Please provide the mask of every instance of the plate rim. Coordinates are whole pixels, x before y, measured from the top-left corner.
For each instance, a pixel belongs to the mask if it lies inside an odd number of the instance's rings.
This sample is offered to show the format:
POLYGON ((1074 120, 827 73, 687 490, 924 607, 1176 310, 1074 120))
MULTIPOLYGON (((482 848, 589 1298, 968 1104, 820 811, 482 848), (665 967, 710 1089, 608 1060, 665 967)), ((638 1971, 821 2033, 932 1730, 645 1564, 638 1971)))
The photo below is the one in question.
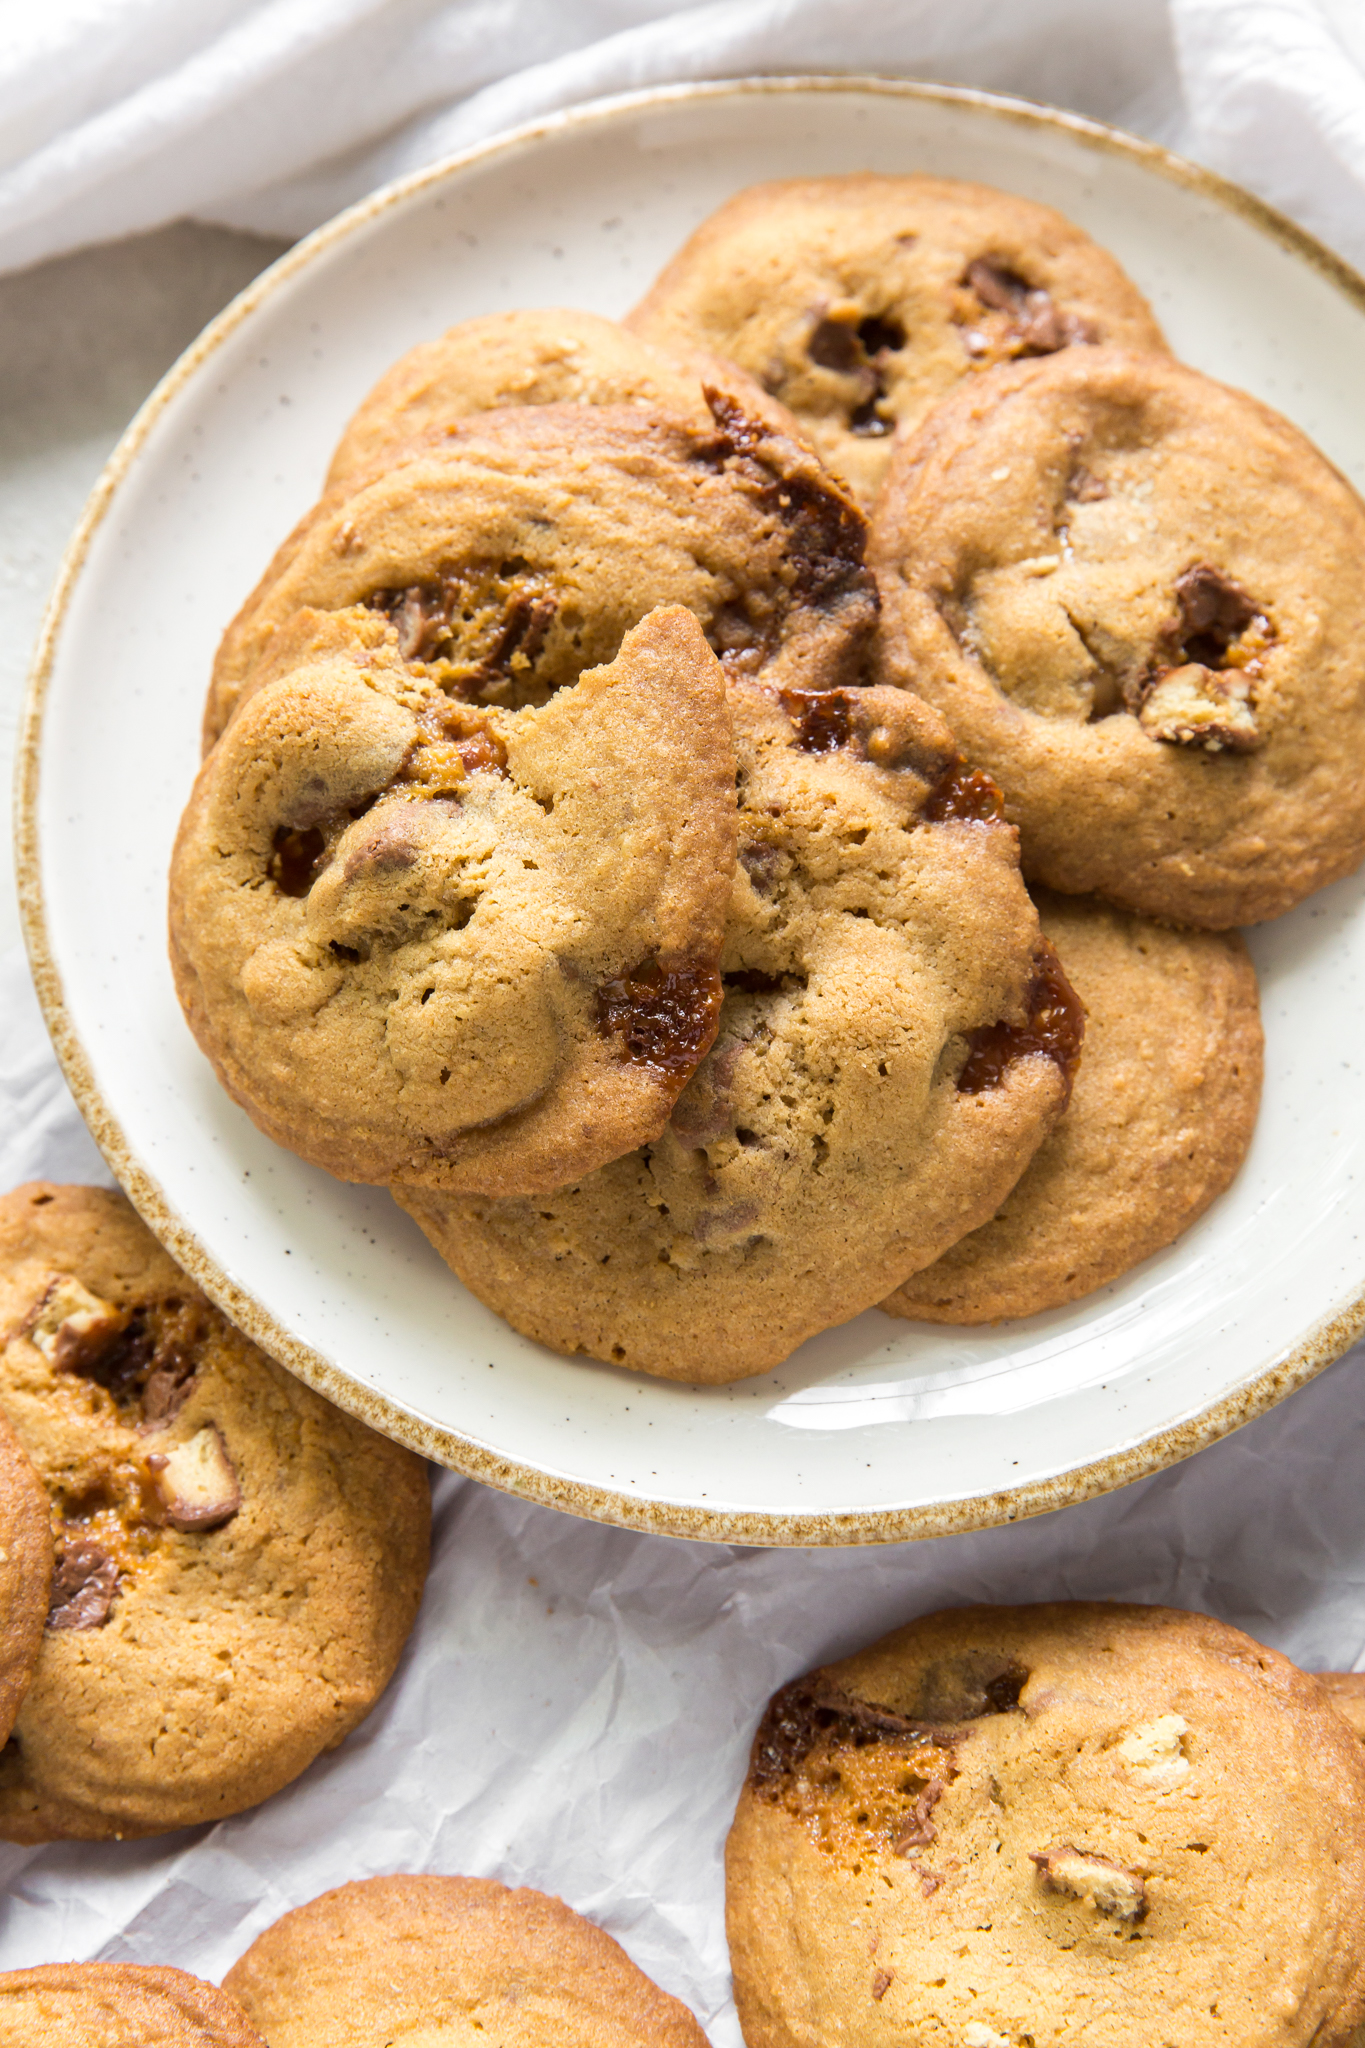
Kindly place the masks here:
POLYGON ((1024 127, 1060 130, 1097 152, 1123 157, 1236 213, 1324 277, 1365 313, 1365 278, 1308 231, 1240 185, 1157 144, 1086 116, 978 88, 867 74, 796 73, 670 83, 597 98, 526 122, 392 181, 338 213, 291 247, 236 296, 180 355, 137 411, 101 471, 61 560, 30 665, 15 744, 14 857, 21 926, 37 996, 64 1078, 101 1153, 142 1219, 203 1292, 262 1349, 335 1405, 427 1458, 513 1496, 633 1531, 764 1547, 858 1546, 922 1539, 1013 1523, 1096 1497, 1176 1464, 1272 1408, 1340 1357, 1365 1329, 1365 1288, 1239 1388, 1161 1429, 1057 1474, 988 1493, 929 1503, 817 1513, 716 1509, 623 1493, 511 1457, 468 1435, 411 1414, 298 1340, 209 1254, 132 1148, 95 1080, 92 1065, 72 1021, 48 932, 38 817, 43 719, 62 628, 95 535, 163 410, 257 307, 327 251, 423 190, 577 128, 604 126, 665 105, 784 93, 868 95, 959 106, 1024 127))

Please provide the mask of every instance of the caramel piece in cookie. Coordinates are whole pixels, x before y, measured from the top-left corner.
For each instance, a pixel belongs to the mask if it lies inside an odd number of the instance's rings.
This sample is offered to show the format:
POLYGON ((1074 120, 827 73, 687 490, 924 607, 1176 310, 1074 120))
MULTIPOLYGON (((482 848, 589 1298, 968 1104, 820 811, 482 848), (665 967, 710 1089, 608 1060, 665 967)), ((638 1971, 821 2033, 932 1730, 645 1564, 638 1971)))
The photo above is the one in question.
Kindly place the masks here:
POLYGON ((1099 342, 1160 352, 1165 342, 1146 302, 1112 257, 1053 209, 981 185, 926 177, 858 174, 762 184, 737 194, 694 233, 628 319, 628 326, 662 348, 700 347, 731 358, 790 410, 826 461, 871 505, 886 473, 894 434, 913 430, 932 406, 964 378, 997 363, 1099 342))
POLYGON ((528 405, 455 422, 435 446, 366 483, 331 492, 289 537, 223 638, 204 719, 210 745, 268 668, 272 644, 302 608, 328 613, 359 606, 393 627, 397 652, 457 703, 513 708, 542 704, 588 669, 615 659, 625 634, 657 606, 681 604, 694 612, 727 669, 809 688, 859 680, 878 616, 875 581, 863 561, 866 525, 845 488, 804 448, 714 391, 709 426, 631 406, 528 405))
POLYGON ((286 1915, 263 1933, 227 1975, 224 1985, 275 2048, 373 2048, 381 2042, 487 2042, 492 2048, 703 2048, 706 2040, 687 2009, 652 1983, 609 1936, 551 1896, 478 1878, 393 1875, 349 1883, 286 1915))
POLYGON ((4 1422, 0 1420, 0 1744, 9 1736, 41 1647, 53 1570, 53 1551, 47 1495, 18 1439, 4 1422))
POLYGON ((1228 1625, 1172 1609, 1080 1603, 938 1612, 784 1688, 771 1701, 757 1733, 727 1852, 727 1921, 738 2011, 748 2048, 900 2048, 904 2042, 1047 2048, 1082 2040, 1115 2048, 1162 2042, 1190 2048, 1347 2048, 1365 2013, 1365 1755, 1314 1679, 1228 1625))
POLYGON ((712 425, 702 383, 723 391, 782 432, 799 433, 796 421, 736 366, 689 350, 681 360, 667 356, 613 321, 574 308, 517 309, 472 319, 409 351, 375 386, 347 426, 328 471, 327 489, 355 484, 405 456, 415 441, 444 433, 452 423, 475 414, 515 406, 557 404, 592 406, 628 404, 685 418, 705 431, 712 425))
POLYGON ((732 684, 739 759, 740 843, 722 964, 725 992, 719 1035, 658 1140, 577 1183, 533 1201, 484 1201, 413 1189, 394 1191, 463 1281, 518 1329, 551 1346, 687 1382, 724 1382, 770 1369, 809 1335, 854 1315, 993 1213, 1063 1109, 1080 1047, 1081 1012, 1044 942, 1018 873, 1015 834, 998 819, 998 792, 964 769, 945 726, 910 692, 888 687, 803 694, 732 684))
POLYGON ((0 2036, 9 2048, 267 2048, 236 2002, 223 1992, 176 1968, 69 1962, 0 1974, 0 2036))
POLYGON ((23 1445, 48 1495, 57 1566, 43 1592, 47 1625, 29 1689, 0 1758, 0 1837, 17 1842, 135 1836, 217 1820, 269 1797, 355 1728, 387 1684, 417 1611, 426 1569, 430 1509, 422 1461, 332 1407, 274 1364, 224 1320, 157 1245, 121 1194, 33 1182, 0 1201, 0 1410, 23 1445))
POLYGON ((463 706, 383 639, 358 631, 352 657, 323 652, 254 694, 205 763, 180 831, 171 876, 171 954, 185 1014, 227 1088, 271 1137, 344 1179, 518 1194, 556 1187, 655 1136, 716 1033, 721 997, 718 964, 736 848, 735 755, 722 670, 690 611, 658 610, 627 634, 616 659, 540 706, 513 712, 463 706))
POLYGON ((950 396, 897 458, 877 515, 873 546, 882 585, 886 634, 973 759, 997 778, 1021 835, 1025 874, 1066 893, 1094 892, 1155 918, 1218 929, 1272 917, 1356 867, 1365 848, 1365 788, 1353 765, 1365 741, 1365 601, 1357 566, 1365 551, 1365 504, 1294 427, 1264 406, 1167 359, 1092 348, 999 368, 950 396))
POLYGON ((1175 932, 1094 901, 1040 895, 1040 920, 1086 1010, 1085 1054, 1067 1112, 994 1217, 908 1281, 881 1305, 892 1313, 926 1321, 972 1324, 1033 1314, 1091 1293, 1171 1242, 1194 1222, 1235 1177, 1251 1140, 1262 1086, 1263 1044, 1255 971, 1242 940, 1234 934, 1175 932))

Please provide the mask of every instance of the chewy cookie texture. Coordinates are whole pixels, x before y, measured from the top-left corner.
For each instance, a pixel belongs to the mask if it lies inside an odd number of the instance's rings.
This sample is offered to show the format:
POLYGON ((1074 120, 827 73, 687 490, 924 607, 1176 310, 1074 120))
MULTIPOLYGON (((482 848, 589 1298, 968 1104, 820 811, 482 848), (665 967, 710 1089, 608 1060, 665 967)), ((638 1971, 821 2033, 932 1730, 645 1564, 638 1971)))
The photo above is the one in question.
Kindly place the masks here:
POLYGON ((1048 2048, 1081 2038, 1109 2048, 1156 2041, 1186 2048, 1347 2048, 1365 2014, 1365 1754, 1319 1682, 1234 1629, 1206 1617, 1162 1609, 1078 1603, 1010 1609, 984 1607, 934 1614, 782 1689, 759 1726, 727 1851, 727 1917, 737 2000, 748 2048, 952 2041, 973 2048, 1048 2048))
POLYGON ((268 2048, 229 1995, 175 1968, 71 1962, 0 1974, 0 2038, 8 2048, 268 2048))
POLYGON ((225 1987, 274 2048, 375 2048, 384 2043, 487 2043, 507 2048, 706 2048, 705 2038, 689 2011, 646 1978, 613 1939, 552 1896, 476 1878, 395 1875, 347 1884, 288 1914, 258 1938, 225 1978, 225 1987))
POLYGON ((415 1617, 426 1570, 430 1508, 422 1461, 343 1415, 265 1357, 205 1300, 154 1241, 121 1194, 35 1182, 0 1200, 0 1408, 47 1492, 56 1554, 40 1651, 0 1765, 0 1837, 17 1842, 144 1835, 218 1819, 265 1799, 350 1733, 384 1690, 415 1617))

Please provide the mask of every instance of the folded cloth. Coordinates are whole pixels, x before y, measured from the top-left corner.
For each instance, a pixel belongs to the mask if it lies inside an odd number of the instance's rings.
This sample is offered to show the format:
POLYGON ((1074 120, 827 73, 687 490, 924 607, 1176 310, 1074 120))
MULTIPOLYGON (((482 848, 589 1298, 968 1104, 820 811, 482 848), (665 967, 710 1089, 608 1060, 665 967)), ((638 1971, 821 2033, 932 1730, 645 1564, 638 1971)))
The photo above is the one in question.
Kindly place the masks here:
POLYGON ((956 81, 1053 102, 1135 129, 1215 165, 1289 210, 1354 260, 1365 262, 1365 16, 1357 0, 965 0, 948 9, 935 0, 709 0, 194 0, 48 0, 43 9, 11 10, 0 55, 0 269, 20 267, 74 247, 155 227, 184 214, 293 237, 385 181, 531 118, 612 93, 663 82, 749 74, 858 71, 956 81))

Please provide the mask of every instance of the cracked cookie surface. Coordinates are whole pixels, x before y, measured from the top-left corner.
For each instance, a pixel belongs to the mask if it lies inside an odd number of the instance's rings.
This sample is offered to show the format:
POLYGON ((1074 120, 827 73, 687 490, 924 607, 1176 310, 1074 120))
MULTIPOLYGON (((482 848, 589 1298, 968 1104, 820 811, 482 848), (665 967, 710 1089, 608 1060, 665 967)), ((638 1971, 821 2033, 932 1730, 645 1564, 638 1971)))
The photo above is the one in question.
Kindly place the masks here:
POLYGON ((727 1849, 727 1920, 739 2016, 750 2048, 825 2048, 854 2039, 867 2048, 913 2041, 953 2048, 1057 2048, 1080 2037, 1097 2048, 1273 2048, 1346 2048, 1365 2013, 1365 1756, 1315 1680, 1238 1631, 1208 1617, 1159 1608, 1062 1602, 1038 1607, 957 1609, 929 1616, 783 1688, 761 1721, 727 1849))
POLYGON ((910 1319, 970 1324, 1033 1314, 1085 1296, 1179 1237, 1233 1181, 1251 1141, 1261 1091, 1263 1044, 1255 970, 1238 935, 1172 931, 1090 899, 1069 899, 1042 892, 1037 898, 1042 925, 1087 1012, 1084 1055, 1068 1109, 994 1217, 904 1283, 882 1306, 910 1319))
POLYGON ((288 1914, 262 1933, 223 1982, 275 2048, 370 2048, 376 2042, 486 2042, 507 2048, 705 2048, 705 2038, 688 2009, 649 1980, 607 1934, 546 1893, 471 1877, 398 1875, 351 1882, 288 1914))
POLYGON ((908 691, 889 687, 798 694, 741 681, 731 685, 739 761, 739 850, 722 962, 725 997, 718 1036, 656 1142, 543 1199, 494 1202, 405 1188, 394 1193, 469 1287, 517 1328, 558 1349, 693 1383, 726 1381, 770 1369, 812 1333, 854 1315, 990 1214, 1062 1111, 1079 1047, 1079 1015, 1067 985, 1055 979, 992 786, 964 768, 943 723, 908 691))
POLYGON ((315 616, 298 664, 252 696, 204 764, 177 841, 171 876, 171 950, 182 1007, 224 1085, 271 1137, 342 1178, 517 1194, 560 1185, 656 1135, 715 1033, 721 996, 718 963, 735 854, 734 749, 722 671, 691 612, 671 606, 629 630, 615 658, 543 704, 514 711, 460 703, 394 645, 394 629, 365 612, 315 616))
POLYGON ((1066 893, 1097 893, 1149 916, 1213 929, 1270 918, 1356 868, 1365 850, 1365 789, 1353 765, 1365 743, 1365 600, 1356 566, 1365 550, 1365 504, 1295 427, 1258 402, 1169 360, 1092 347, 998 369, 949 397, 897 457, 875 520, 872 549, 883 591, 885 632, 970 754, 1001 783, 1029 877, 1066 893))
POLYGON ((17 1842, 141 1835, 219 1819, 268 1797, 351 1732, 387 1684, 416 1613, 426 1570, 429 1493, 422 1461, 333 1408, 268 1359, 211 1306, 155 1242, 121 1194, 33 1182, 0 1200, 0 1410, 23 1445, 49 1497, 56 1555, 46 1627, 33 1678, 0 1761, 0 1837, 17 1842))
POLYGON ((0 1974, 0 2033, 9 2048, 267 2048, 236 2002, 215 1987, 175 1968, 95 1963, 65 1963, 0 1974))
POLYGON ((1146 302, 1112 257, 1053 209, 981 185, 926 177, 858 175, 763 184, 740 193, 700 226, 628 318, 628 326, 666 350, 692 345, 731 358, 792 412, 823 457, 871 506, 885 475, 895 434, 914 430, 929 409, 960 381, 999 362, 1098 342, 1161 352, 1166 344, 1146 302))

